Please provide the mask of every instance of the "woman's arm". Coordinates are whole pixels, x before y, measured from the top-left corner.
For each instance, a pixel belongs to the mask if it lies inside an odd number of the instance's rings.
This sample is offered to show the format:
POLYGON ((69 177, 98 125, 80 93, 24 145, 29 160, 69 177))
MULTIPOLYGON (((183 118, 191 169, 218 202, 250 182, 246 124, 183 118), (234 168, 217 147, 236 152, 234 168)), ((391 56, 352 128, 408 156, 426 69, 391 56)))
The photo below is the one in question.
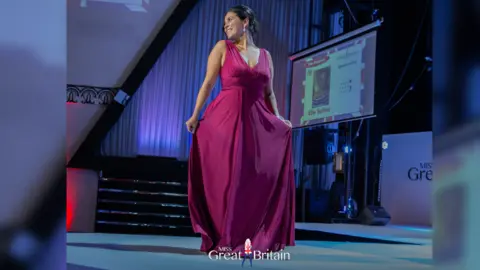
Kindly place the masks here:
POLYGON ((273 85, 274 71, 273 62, 270 54, 268 51, 264 51, 266 52, 269 63, 270 71, 270 80, 266 88, 265 94, 268 99, 273 110, 273 112, 277 117, 281 117, 278 110, 277 102, 273 89, 273 85))
POLYGON ((200 112, 205 104, 205 103, 213 88, 217 79, 222 63, 222 59, 224 54, 226 50, 226 44, 224 40, 217 42, 217 43, 212 50, 208 58, 207 69, 204 81, 199 91, 197 98, 195 107, 193 113, 192 118, 199 118, 200 112))

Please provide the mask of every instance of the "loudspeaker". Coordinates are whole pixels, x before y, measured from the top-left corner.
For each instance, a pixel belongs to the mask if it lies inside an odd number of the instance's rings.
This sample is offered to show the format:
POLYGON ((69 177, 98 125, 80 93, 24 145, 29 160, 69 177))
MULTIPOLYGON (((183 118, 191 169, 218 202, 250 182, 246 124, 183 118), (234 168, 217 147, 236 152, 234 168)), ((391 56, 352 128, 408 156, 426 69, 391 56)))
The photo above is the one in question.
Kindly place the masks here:
POLYGON ((372 205, 364 208, 359 217, 361 223, 365 225, 379 226, 383 226, 387 225, 390 221, 391 217, 389 213, 383 207, 379 206, 372 206, 372 205))
POLYGON ((316 129, 308 129, 304 131, 304 147, 303 155, 304 163, 308 165, 324 165, 332 162, 331 153, 330 152, 334 151, 333 147, 334 145, 334 135, 325 129, 323 128, 318 128, 316 129))

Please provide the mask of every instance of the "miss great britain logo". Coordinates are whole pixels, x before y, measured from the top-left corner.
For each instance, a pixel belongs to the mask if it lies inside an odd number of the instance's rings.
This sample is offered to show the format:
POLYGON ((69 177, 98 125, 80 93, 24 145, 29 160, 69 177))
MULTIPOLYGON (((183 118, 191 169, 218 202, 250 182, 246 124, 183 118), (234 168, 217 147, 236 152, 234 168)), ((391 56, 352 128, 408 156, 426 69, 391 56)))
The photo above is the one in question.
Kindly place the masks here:
POLYGON ((253 250, 252 243, 250 239, 246 239, 244 246, 244 251, 233 252, 231 248, 226 248, 222 247, 217 250, 213 250, 208 253, 209 258, 212 260, 241 260, 241 266, 244 267, 246 261, 248 262, 250 267, 253 267, 253 260, 290 260, 290 254, 287 252, 275 252, 271 251, 263 252, 257 250, 253 250))

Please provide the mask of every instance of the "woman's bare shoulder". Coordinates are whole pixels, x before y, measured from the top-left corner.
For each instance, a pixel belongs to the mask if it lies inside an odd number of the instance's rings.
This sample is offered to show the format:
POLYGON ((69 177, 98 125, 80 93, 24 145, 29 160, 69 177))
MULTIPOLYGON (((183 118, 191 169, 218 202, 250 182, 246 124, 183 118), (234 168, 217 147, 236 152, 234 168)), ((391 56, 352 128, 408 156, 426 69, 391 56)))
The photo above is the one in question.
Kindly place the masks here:
POLYGON ((229 41, 225 40, 218 40, 216 44, 213 49, 216 50, 214 49, 218 50, 225 51, 227 47, 227 42, 229 41))
POLYGON ((265 54, 267 57, 270 63, 274 62, 272 61, 272 57, 270 53, 267 49, 263 48, 262 49, 265 53, 265 54))

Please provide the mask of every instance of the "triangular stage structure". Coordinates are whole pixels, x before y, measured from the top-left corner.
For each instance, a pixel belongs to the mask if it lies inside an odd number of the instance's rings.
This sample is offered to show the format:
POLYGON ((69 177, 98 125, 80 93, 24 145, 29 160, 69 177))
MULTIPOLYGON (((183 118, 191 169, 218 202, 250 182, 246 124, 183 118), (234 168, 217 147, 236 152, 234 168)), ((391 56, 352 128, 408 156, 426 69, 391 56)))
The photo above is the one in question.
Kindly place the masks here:
POLYGON ((131 73, 121 87, 115 97, 115 101, 107 107, 102 115, 91 130, 70 161, 67 167, 74 168, 100 169, 101 165, 96 154, 99 151, 102 141, 111 129, 120 118, 128 102, 140 86, 162 53, 173 38, 178 30, 188 17, 191 11, 199 1, 197 0, 181 0, 176 8, 144 53, 131 73))

